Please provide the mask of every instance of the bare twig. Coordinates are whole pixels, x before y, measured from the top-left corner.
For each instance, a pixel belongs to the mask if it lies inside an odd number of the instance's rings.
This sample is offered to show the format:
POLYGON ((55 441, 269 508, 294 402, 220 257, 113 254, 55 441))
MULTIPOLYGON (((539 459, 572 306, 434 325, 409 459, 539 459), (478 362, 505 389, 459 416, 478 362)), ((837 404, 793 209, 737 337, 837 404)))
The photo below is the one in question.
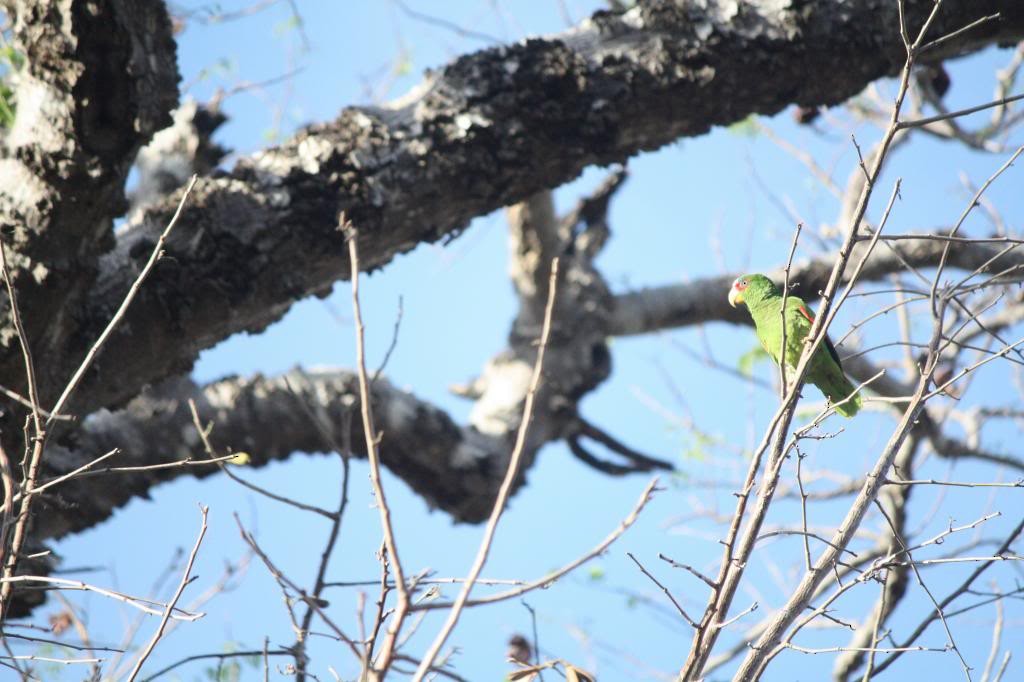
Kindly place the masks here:
POLYGON ((790 272, 803 224, 798 222, 795 227, 791 244, 784 271, 782 298, 780 309, 781 336, 779 350, 780 399, 785 399, 787 391, 787 354, 786 350, 787 338, 787 302, 790 286, 790 272))
POLYGON ((92 346, 51 410, 46 422, 47 427, 60 416, 68 401, 108 339, 124 317, 128 309, 156 264, 164 254, 164 249, 167 239, 174 228, 198 179, 198 175, 193 175, 183 193, 175 212, 164 231, 160 235, 149 259, 127 293, 121 304, 103 331, 92 346))
POLYGON ((925 126, 936 122, 943 121, 964 116, 995 107, 1003 107, 1007 104, 1024 99, 1024 93, 1012 96, 1003 98, 980 105, 956 111, 938 115, 909 121, 902 121, 898 123, 898 130, 901 130, 925 126))
POLYGON ((200 530, 185 567, 180 583, 172 598, 168 603, 155 633, 139 657, 134 667, 127 678, 128 682, 133 682, 162 636, 173 611, 185 588, 193 579, 190 575, 200 547, 207 531, 208 506, 200 506, 201 518, 201 525, 200 530))
POLYGON ((992 671, 1001 646, 1001 639, 1004 623, 1004 612, 1002 595, 999 592, 997 584, 993 580, 992 588, 1000 598, 996 598, 995 605, 996 616, 993 629, 989 655, 984 666, 981 678, 982 682, 988 682, 991 678, 992 671))
MULTIPOLYGON (((324 610, 322 600, 314 599, 308 595, 292 580, 277 568, 267 555, 259 546, 254 537, 246 531, 236 513, 234 516, 242 538, 264 564, 270 573, 285 591, 289 590, 295 593, 304 602, 314 609, 323 622, 329 627, 339 641, 343 642, 358 660, 361 656, 357 644, 338 627, 324 610)), ((289 613, 293 620, 292 624, 293 630, 299 630, 299 625, 294 619, 289 603, 289 613)))
POLYGON ((695 629, 699 627, 697 623, 690 617, 667 588, 651 574, 631 552, 626 552, 626 554, 637 566, 643 574, 647 577, 657 586, 661 589, 675 607, 678 612, 689 625, 695 629))
MULTIPOLYGON (((955 237, 960 228, 980 198, 994 181, 1013 164, 1016 159, 1024 152, 1024 146, 1020 146, 1007 161, 988 178, 977 190, 971 200, 962 212, 959 218, 950 231, 948 236, 955 237)), ((932 285, 931 295, 933 314, 936 306, 935 299, 939 281, 947 260, 952 243, 947 241, 944 246, 943 250, 932 285)), ((1008 248, 1016 246, 1012 244, 1008 248)))
MULTIPOLYGON (((656 476, 647 484, 629 515, 601 542, 592 549, 566 565, 547 574, 539 579, 528 582, 504 592, 468 600, 465 605, 468 607, 494 603, 518 597, 530 591, 547 587, 562 577, 570 573, 582 565, 602 554, 630 527, 635 523, 639 515, 658 489, 657 485, 659 480, 656 476)), ((414 611, 425 610, 449 609, 455 604, 452 602, 423 602, 412 607, 414 611)), ((478 578, 477 583, 481 582, 478 578)))
MULTIPOLYGON (((937 611, 942 610, 960 596, 966 593, 977 578, 985 571, 994 564, 996 560, 989 560, 983 562, 976 567, 959 586, 947 595, 943 600, 938 603, 938 610, 934 610, 908 635, 900 646, 906 646, 916 640, 932 622, 938 618, 937 611)), ((1012 544, 1024 531, 1024 519, 1022 519, 1010 533, 1000 547, 994 552, 994 556, 999 556, 1006 552, 1012 544)), ((889 656, 876 667, 876 673, 880 673, 895 661, 901 655, 900 651, 889 656)))
POLYGON ((397 604, 383 644, 375 665, 377 674, 384 678, 392 661, 398 636, 410 606, 409 591, 397 547, 389 508, 381 480, 377 430, 375 424, 365 357, 365 328, 363 323, 359 295, 359 277, 358 230, 342 215, 339 220, 340 229, 346 233, 349 253, 353 311, 356 329, 356 349, 362 421, 372 484, 377 503, 387 556, 395 575, 397 604))
POLYGON ((268 650, 264 649, 260 650, 252 650, 205 654, 192 655, 181 659, 157 671, 148 677, 143 679, 142 682, 150 682, 181 666, 194 661, 203 660, 220 660, 245 657, 262 656, 265 658, 271 656, 291 656, 292 652, 288 649, 268 650))
POLYGON ((892 531, 893 537, 907 557, 919 585, 925 591, 935 608, 935 613, 940 620, 947 635, 948 646, 955 652, 959 659, 967 680, 971 681, 970 669, 953 636, 942 608, 935 599, 930 589, 926 586, 910 551, 904 542, 895 524, 883 507, 875 500, 876 505, 892 531))
POLYGON ((114 315, 68 383, 44 423, 42 419, 31 354, 21 321, 16 299, 8 271, 5 248, 0 240, 0 262, 10 298, 12 319, 17 329, 25 361, 34 429, 32 439, 31 454, 22 483, 24 491, 9 550, 4 562, 2 576, 4 581, 0 591, 0 621, 4 619, 14 582, 8 579, 13 578, 26 536, 35 487, 47 437, 46 429, 61 416, 62 410, 107 340, 118 325, 147 277, 163 253, 165 241, 174 227, 197 178, 193 176, 180 201, 174 215, 161 235, 146 265, 142 270, 114 315))
MULTIPOLYGON (((188 403, 193 423, 199 435, 200 439, 209 458, 205 463, 216 463, 223 473, 235 482, 268 498, 296 508, 305 511, 314 513, 329 519, 334 519, 334 513, 312 505, 277 494, 262 487, 252 483, 234 474, 225 464, 235 458, 237 455, 218 456, 209 438, 212 430, 212 424, 203 426, 194 399, 189 399, 188 403)), ((169 463, 173 466, 179 463, 169 463)), ((187 463, 193 463, 189 459, 187 463)))
MULTIPOLYGON (((30 345, 22 322, 16 294, 10 276, 5 247, 0 238, 0 267, 9 298, 12 322, 16 330, 24 363, 31 407, 31 418, 35 436, 29 438, 26 431, 25 449, 28 460, 27 471, 23 460, 24 489, 29 490, 34 486, 42 458, 46 435, 40 412, 39 397, 30 345)), ((5 504, 4 533, 0 540, 4 541, 0 554, 4 558, 2 576, 6 580, 14 575, 25 538, 31 507, 32 495, 25 495, 22 500, 9 547, 6 543, 6 531, 13 503, 5 504)), ((13 584, 5 581, 0 589, 0 623, 5 620, 13 584)))
MULTIPOLYGON (((322 551, 310 599, 319 600, 326 584, 326 572, 341 530, 341 526, 348 503, 348 497, 350 473, 350 460, 352 455, 351 440, 351 427, 352 417, 351 410, 346 409, 342 417, 342 437, 345 443, 341 448, 335 447, 342 462, 342 476, 338 507, 332 520, 327 540, 322 551)), ((300 647, 304 647, 306 634, 310 629, 314 611, 308 604, 300 624, 300 638, 296 643, 296 648, 304 655, 296 655, 297 669, 296 679, 301 682, 305 679, 305 665, 306 657, 300 647)), ((319 427, 322 432, 328 432, 327 424, 321 424, 319 427)))
MULTIPOLYGON (((20 583, 39 583, 55 585, 61 589, 89 591, 117 600, 151 615, 163 615, 166 605, 161 603, 143 599, 93 585, 77 580, 61 578, 51 576, 29 575, 16 575, 8 578, 3 578, 3 582, 20 583)), ((174 619, 191 622, 197 620, 206 614, 200 613, 195 613, 176 608, 170 617, 174 619)))
POLYGON ((879 600, 875 611, 870 640, 870 648, 868 655, 862 682, 870 682, 873 671, 875 656, 878 652, 875 648, 880 640, 879 633, 882 623, 885 619, 887 613, 890 609, 887 603, 887 597, 890 581, 893 580, 893 571, 887 571, 882 582, 879 600))
POLYGON ((664 555, 659 553, 659 558, 676 568, 682 568, 696 577, 713 589, 716 589, 716 584, 709 578, 689 565, 678 562, 664 555))
POLYGON ((541 381, 544 357, 550 334, 558 283, 559 258, 552 259, 544 319, 533 374, 524 402, 523 415, 505 476, 500 487, 473 564, 467 578, 454 603, 444 624, 424 656, 413 677, 414 682, 422 680, 429 671, 458 620, 467 602, 474 583, 486 562, 497 527, 519 471, 519 465, 525 446, 537 391, 541 381))

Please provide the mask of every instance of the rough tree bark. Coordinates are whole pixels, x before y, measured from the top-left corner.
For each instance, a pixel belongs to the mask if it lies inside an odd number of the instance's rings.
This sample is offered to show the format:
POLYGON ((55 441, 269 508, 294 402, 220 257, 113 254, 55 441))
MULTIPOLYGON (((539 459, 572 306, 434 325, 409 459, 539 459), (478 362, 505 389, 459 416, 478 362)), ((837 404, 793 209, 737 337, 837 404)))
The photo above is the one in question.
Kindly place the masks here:
MULTIPOLYGON (((44 395, 50 400, 67 379, 70 366, 82 353, 81 329, 72 319, 94 298, 92 288, 100 271, 99 258, 114 247, 113 220, 127 209, 123 184, 140 148, 159 130, 170 123, 170 111, 176 106, 178 73, 170 22, 162 3, 121 0, 99 3, 62 0, 58 2, 13 2, 5 7, 13 19, 14 47, 24 55, 24 67, 14 77, 18 113, 12 128, 4 133, 0 150, 0 219, 13 263, 12 274, 37 357, 48 359, 36 368, 44 395)), ((0 383, 19 390, 25 385, 24 372, 15 369, 20 353, 5 299, 0 334, 0 383)))

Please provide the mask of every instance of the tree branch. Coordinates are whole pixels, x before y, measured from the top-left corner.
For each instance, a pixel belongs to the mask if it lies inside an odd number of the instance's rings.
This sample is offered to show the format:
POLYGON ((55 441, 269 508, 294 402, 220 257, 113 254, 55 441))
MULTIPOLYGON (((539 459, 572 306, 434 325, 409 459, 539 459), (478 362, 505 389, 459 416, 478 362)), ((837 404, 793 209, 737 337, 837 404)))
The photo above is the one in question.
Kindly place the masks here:
MULTIPOLYGON (((728 305, 725 294, 734 278, 742 273, 733 273, 720 276, 698 279, 688 283, 668 285, 619 294, 614 297, 610 332, 617 336, 639 334, 714 321, 723 321, 738 324, 751 324, 749 315, 728 305)), ((918 268, 936 266, 941 261, 945 243, 943 230, 922 235, 920 240, 899 240, 885 249, 875 249, 857 279, 862 282, 880 280, 891 274, 905 270, 906 264, 918 268)), ((831 257, 824 257, 793 264, 790 276, 792 294, 809 301, 814 300, 827 281, 831 268, 831 257)), ((960 244, 948 253, 946 266, 971 271, 983 265, 1006 247, 1002 244, 980 241, 960 244)), ((1024 268, 1024 254, 1014 251, 1005 254, 986 267, 985 271, 994 272, 1013 266, 1024 268)), ((870 244, 861 240, 854 247, 851 258, 857 261, 870 244)), ((778 268, 765 273, 778 282, 782 281, 782 269, 778 268)), ((1024 280, 1024 269, 1002 281, 1008 282, 1024 280)))
MULTIPOLYGON (((66 356, 74 327, 57 318, 90 297, 100 255, 114 246, 113 219, 125 212, 124 181, 139 149, 157 130, 171 122, 168 113, 176 104, 178 74, 171 25, 164 3, 121 0, 99 3, 64 0, 44 3, 21 0, 4 5, 14 20, 12 49, 25 60, 14 81, 17 112, 12 128, 0 139, 0 185, 9 189, 0 194, 0 223, 9 226, 14 280, 22 306, 33 313, 25 320, 37 354, 50 357, 66 356)), ((24 379, 12 364, 18 349, 10 334, 10 309, 0 308, 0 373, 6 386, 24 387, 24 379)), ((81 354, 64 362, 49 362, 41 367, 41 391, 46 404, 66 380, 69 368, 80 360, 81 354)))
MULTIPOLYGON (((369 271, 420 244, 456 236, 472 218, 571 180, 589 165, 613 162, 757 113, 771 114, 794 102, 806 105, 839 104, 876 78, 895 73, 902 62, 894 7, 863 1, 817 4, 812 12, 752 3, 742 5, 743 22, 716 10, 647 1, 624 13, 600 12, 570 32, 464 55, 428 77, 414 92, 384 107, 347 108, 336 120, 312 126, 285 143, 242 160, 230 174, 210 180, 194 198, 172 250, 179 263, 165 270, 139 304, 74 408, 81 413, 125 402, 143 385, 189 368, 199 352, 238 331, 258 331, 281 317, 294 301, 311 294, 325 294, 349 269, 333 222, 341 210, 362 227, 359 248, 369 271)), ((169 197, 119 237, 116 249, 103 259, 95 298, 69 324, 67 339, 93 338, 98 319, 123 292, 159 225, 164 225, 177 198, 169 197)), ((1013 0, 987 0, 951 6, 936 22, 935 34, 949 33, 984 16, 1001 12, 1001 21, 990 21, 928 52, 933 60, 1024 36, 1024 18, 1013 0)), ((915 2, 907 9, 908 22, 919 22, 931 3, 915 2)), ((72 344, 62 347, 62 357, 76 358, 85 350, 72 344)), ((0 363, 0 377, 11 375, 6 360, 0 363)))

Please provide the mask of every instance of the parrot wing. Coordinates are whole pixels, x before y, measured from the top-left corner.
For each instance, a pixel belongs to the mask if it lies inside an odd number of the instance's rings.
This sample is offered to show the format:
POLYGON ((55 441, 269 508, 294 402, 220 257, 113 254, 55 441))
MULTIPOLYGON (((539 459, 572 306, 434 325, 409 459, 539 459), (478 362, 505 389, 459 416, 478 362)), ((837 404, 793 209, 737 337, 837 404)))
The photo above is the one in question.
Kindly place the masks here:
MULTIPOLYGON (((831 361, 812 363, 807 375, 807 380, 815 385, 822 391, 832 404, 838 404, 836 410, 840 415, 849 418, 855 415, 863 405, 860 395, 854 395, 855 388, 844 374, 839 356, 827 334, 824 343, 831 361)), ((813 326, 814 313, 798 298, 792 308, 801 323, 813 326)), ((803 331, 805 339, 810 328, 803 331)), ((818 353, 819 358, 825 359, 818 353)))
MULTIPOLYGON (((824 340, 824 344, 830 355, 839 367, 842 368, 842 364, 835 347, 827 335, 824 340)), ((815 317, 814 315, 803 302, 798 299, 796 300, 800 302, 796 309, 804 317, 813 325, 815 317)))

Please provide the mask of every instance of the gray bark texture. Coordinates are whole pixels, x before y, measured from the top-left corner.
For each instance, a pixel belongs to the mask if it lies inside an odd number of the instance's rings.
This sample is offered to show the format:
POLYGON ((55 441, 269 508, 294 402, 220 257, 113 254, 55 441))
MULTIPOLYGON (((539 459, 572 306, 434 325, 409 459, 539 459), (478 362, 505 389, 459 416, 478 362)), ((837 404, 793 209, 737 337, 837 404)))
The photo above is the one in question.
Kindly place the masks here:
MULTIPOLYGON (((72 470, 113 446, 125 450, 117 465, 146 466, 196 455, 183 396, 196 399, 220 446, 252 450, 258 464, 299 451, 331 450, 326 438, 308 428, 310 411, 323 410, 336 430, 355 399, 350 372, 291 376, 292 392, 281 378, 232 379, 198 388, 181 379, 201 351, 238 332, 258 332, 281 317, 296 300, 325 293, 350 270, 337 216, 343 212, 357 226, 362 268, 373 271, 420 244, 453 238, 475 217, 523 201, 513 214, 513 280, 522 303, 508 345, 465 392, 476 401, 470 424, 458 426, 442 411, 380 380, 373 391, 383 431, 382 460, 428 500, 464 522, 482 520, 501 478, 525 393, 552 254, 565 257, 549 366, 524 469, 544 443, 565 438, 583 460, 613 473, 659 467, 580 419, 575 405, 611 371, 606 337, 716 320, 738 321, 717 281, 613 297, 591 263, 608 234, 603 213, 617 180, 562 219, 555 216, 545 191, 573 179, 591 164, 609 164, 756 114, 774 114, 789 105, 838 105, 878 78, 895 74, 905 61, 894 3, 884 0, 809 2, 646 2, 622 13, 600 12, 570 31, 468 54, 427 75, 419 87, 386 107, 356 107, 199 180, 161 261, 70 404, 82 423, 57 434, 44 464, 47 478, 72 470), (582 436, 597 441, 631 462, 621 469, 597 462, 580 443, 582 436)), ((27 58, 15 84, 18 118, 0 150, 0 209, 18 297, 38 366, 43 406, 50 406, 131 286, 178 202, 180 193, 135 198, 127 227, 114 234, 111 221, 127 212, 123 181, 141 146, 170 121, 176 98, 175 44, 162 2, 10 1, 16 46, 27 58)), ((162 480, 208 468, 182 467, 83 477, 48 493, 34 526, 38 539, 86 529, 162 480)), ((932 29, 936 38, 990 14, 1001 15, 928 51, 927 59, 940 60, 1024 37, 1024 11, 1016 0, 947 2, 932 29)), ((0 331, 0 385, 24 395, 24 367, 5 298, 0 331)), ((19 452, 23 406, 9 402, 2 421, 7 452, 19 452)), ((912 33, 933 5, 923 0, 906 4, 912 33)), ((793 277, 810 288, 818 281, 813 262, 793 277)), ((174 128, 197 131, 179 116, 174 128)), ((938 248, 918 260, 936 259, 938 248)))

